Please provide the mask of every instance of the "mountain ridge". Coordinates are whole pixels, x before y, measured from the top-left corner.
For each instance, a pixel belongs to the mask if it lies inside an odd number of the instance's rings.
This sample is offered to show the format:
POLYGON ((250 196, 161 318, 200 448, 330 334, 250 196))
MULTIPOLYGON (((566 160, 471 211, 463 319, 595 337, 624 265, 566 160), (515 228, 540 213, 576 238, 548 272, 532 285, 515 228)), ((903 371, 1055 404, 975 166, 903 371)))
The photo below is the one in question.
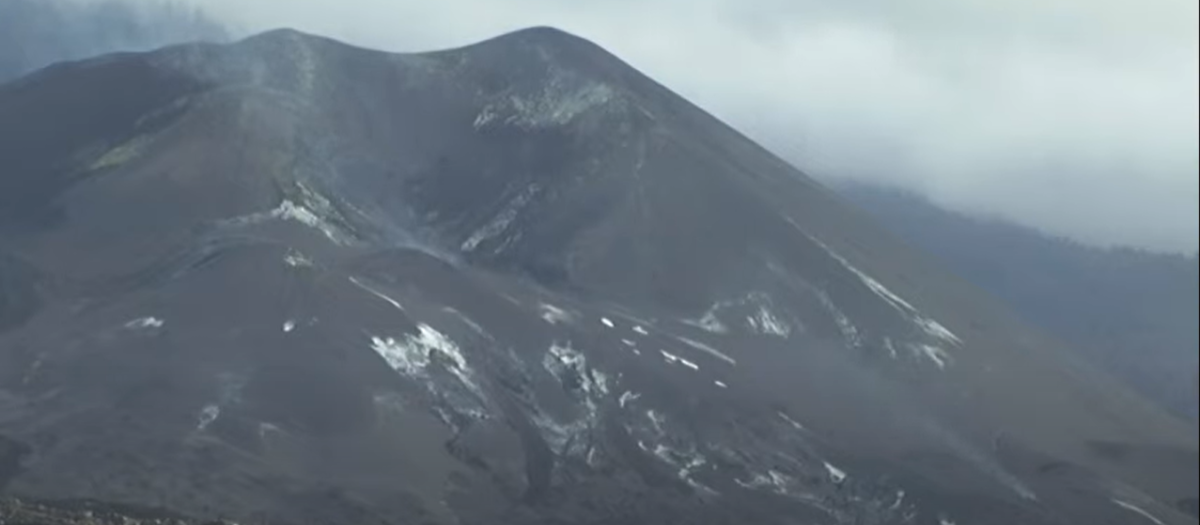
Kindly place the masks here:
POLYGON ((163 498, 190 513, 215 503, 250 516, 250 508, 338 523, 357 519, 540 523, 550 519, 730 523, 749 512, 782 523, 791 513, 839 521, 937 523, 947 513, 985 523, 1069 523, 1071 518, 1111 515, 1114 498, 1172 520, 1189 489, 1186 467, 1158 479, 1148 447, 1188 457, 1195 433, 1083 367, 1065 370, 1052 345, 910 251, 793 167, 617 60, 598 58, 580 73, 537 51, 562 33, 536 29, 449 51, 412 55, 366 52, 286 30, 224 46, 194 45, 76 65, 0 88, 0 124, 15 114, 56 125, 54 97, 75 98, 90 74, 114 80, 101 96, 127 95, 122 79, 154 94, 149 103, 72 116, 90 124, 68 140, 0 125, 0 166, 19 166, 0 180, 15 196, 0 209, 16 219, 2 246, 58 283, 29 320, 0 335, 0 360, 10 372, 0 383, 21 409, 0 410, 0 431, 35 450, 11 486, 48 497, 163 498), (1111 442, 1131 461, 1101 461, 1094 445, 1111 442), (589 76, 596 67, 623 72, 617 87, 589 76), (1039 469, 1057 460, 1066 483, 1039 469), (94 446, 69 435, 103 435, 94 446))
POLYGON ((174 2, 160 2, 136 4, 125 0, 105 0, 81 3, 70 0, 6 0, 0 7, 0 84, 34 72, 52 63, 82 59, 115 50, 128 51, 148 51, 180 40, 199 41, 205 40, 222 41, 229 39, 226 29, 202 12, 187 9, 174 2))

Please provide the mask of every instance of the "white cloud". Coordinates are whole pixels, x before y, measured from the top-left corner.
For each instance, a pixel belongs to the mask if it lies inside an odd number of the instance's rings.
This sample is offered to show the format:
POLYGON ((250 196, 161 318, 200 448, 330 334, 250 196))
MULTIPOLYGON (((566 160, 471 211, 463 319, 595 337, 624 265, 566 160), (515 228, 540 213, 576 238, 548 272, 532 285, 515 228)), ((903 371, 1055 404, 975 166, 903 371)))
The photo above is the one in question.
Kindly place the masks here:
POLYGON ((1193 0, 865 0, 838 2, 807 0, 440 0, 434 3, 381 0, 194 0, 251 31, 286 25, 368 46, 400 51, 453 47, 526 26, 552 25, 590 38, 818 176, 888 182, 917 190, 951 207, 992 214, 1091 242, 1134 244, 1153 248, 1195 250, 1197 245, 1198 97, 1197 3, 1193 0))

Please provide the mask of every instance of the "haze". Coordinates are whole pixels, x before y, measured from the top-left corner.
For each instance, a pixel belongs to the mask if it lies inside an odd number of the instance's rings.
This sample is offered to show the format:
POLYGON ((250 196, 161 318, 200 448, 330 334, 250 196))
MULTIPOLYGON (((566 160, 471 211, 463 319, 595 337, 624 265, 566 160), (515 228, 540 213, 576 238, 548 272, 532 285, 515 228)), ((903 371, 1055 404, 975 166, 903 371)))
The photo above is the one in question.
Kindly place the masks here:
POLYGON ((1197 2, 1187 0, 939 0, 830 2, 769 0, 442 0, 435 3, 381 0, 192 0, 242 35, 284 25, 361 45, 396 51, 416 51, 456 46, 529 25, 553 25, 593 40, 821 178, 872 182, 915 190, 950 208, 999 217, 1094 244, 1122 244, 1158 250, 1195 251, 1198 237, 1198 76, 1197 2))

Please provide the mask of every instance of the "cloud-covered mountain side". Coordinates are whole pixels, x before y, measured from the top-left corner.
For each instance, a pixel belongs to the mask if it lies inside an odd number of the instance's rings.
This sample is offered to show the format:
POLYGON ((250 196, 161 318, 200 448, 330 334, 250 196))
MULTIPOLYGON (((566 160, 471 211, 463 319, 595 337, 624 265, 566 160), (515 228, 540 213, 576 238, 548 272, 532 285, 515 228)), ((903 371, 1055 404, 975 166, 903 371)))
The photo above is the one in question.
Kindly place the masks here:
POLYGON ((228 37, 225 27, 192 5, 171 1, 133 2, 126 0, 79 1, 75 0, 2 0, 0 4, 0 83, 12 80, 33 71, 57 62, 82 59, 115 52, 145 51, 176 43, 194 41, 223 41, 228 37))
POLYGON ((1031 323, 1071 344, 1080 355, 1123 379, 1173 412, 1195 418, 1197 414, 1198 294, 1198 256, 1156 253, 1132 249, 1092 247, 1003 222, 975 218, 941 209, 929 201, 906 192, 865 185, 839 185, 838 191, 900 236, 938 258, 945 267, 994 295, 1031 323))

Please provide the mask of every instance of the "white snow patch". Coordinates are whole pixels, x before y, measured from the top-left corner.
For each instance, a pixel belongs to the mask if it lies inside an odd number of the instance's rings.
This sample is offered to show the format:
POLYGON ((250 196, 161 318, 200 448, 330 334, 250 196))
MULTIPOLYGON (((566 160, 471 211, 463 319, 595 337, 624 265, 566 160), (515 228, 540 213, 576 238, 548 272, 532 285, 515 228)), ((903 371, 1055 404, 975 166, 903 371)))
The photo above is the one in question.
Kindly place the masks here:
POLYGON ((701 329, 714 334, 726 334, 729 330, 718 318, 716 313, 724 304, 718 303, 710 308, 699 320, 683 320, 684 323, 701 329))
POLYGON ((546 128, 564 125, 592 109, 606 106, 617 97, 616 91, 607 84, 574 77, 564 72, 555 72, 538 93, 522 96, 510 95, 485 106, 473 121, 477 130, 496 122, 528 129, 546 128))
POLYGON ((788 494, 788 487, 791 483, 791 477, 774 470, 768 470, 767 474, 754 474, 750 481, 743 481, 739 479, 735 479, 736 483, 744 488, 754 490, 764 488, 769 488, 774 492, 780 494, 788 494))
POLYGON ((409 375, 415 375, 422 374, 424 369, 429 363, 427 354, 404 343, 391 338, 372 337, 372 349, 378 353, 393 369, 409 375))
POLYGON ((666 362, 670 364, 681 364, 695 371, 700 369, 698 365, 683 358, 681 358, 668 352, 659 350, 666 362))
POLYGON ((899 359, 899 354, 891 338, 884 338, 883 343, 884 349, 888 351, 890 356, 894 360, 899 359))
POLYGON ((472 234, 461 246, 461 250, 465 252, 472 252, 483 242, 504 233, 516 218, 523 207, 536 195, 540 188, 536 185, 531 185, 510 203, 487 224, 472 234))
POLYGON ((723 389, 727 389, 728 388, 727 384, 719 380, 713 382, 718 387, 723 389))
POLYGON ((707 460, 696 452, 682 452, 658 443, 653 450, 653 454, 666 463, 678 469, 677 476, 695 489, 716 494, 712 490, 695 481, 692 476, 700 469, 708 464, 707 460))
POLYGON ((154 317, 144 317, 130 321, 123 326, 128 329, 155 329, 162 328, 165 324, 164 320, 154 317))
POLYGON ((632 353, 636 356, 641 356, 642 352, 637 348, 635 343, 627 340, 623 340, 622 342, 625 348, 626 348, 632 353))
POLYGON ((609 394, 609 381, 608 376, 593 368, 589 370, 586 357, 583 353, 573 348, 569 345, 563 346, 556 343, 551 345, 543 362, 544 367, 557 377, 562 377, 563 372, 572 371, 577 374, 580 386, 589 397, 591 403, 591 398, 603 396, 609 394))
POLYGON ((847 479, 847 475, 844 471, 825 461, 824 465, 832 481, 836 484, 841 484, 847 479))
MULTIPOLYGON (((329 221, 328 217, 340 215, 329 200, 303 183, 297 185, 302 201, 298 203, 286 198, 273 209, 218 221, 220 225, 228 227, 238 227, 258 224, 272 220, 291 220, 318 230, 336 244, 347 244, 347 237, 339 228, 329 221)), ((285 256, 285 263, 301 265, 308 261, 302 258, 293 258, 290 263, 285 256)))
POLYGON ((956 345, 961 345, 962 341, 959 337, 937 321, 924 316, 916 307, 893 292, 877 280, 858 269, 847 260, 819 240, 803 231, 794 221, 788 219, 791 224, 819 246, 844 267, 852 273, 875 294, 908 318, 928 335, 932 336, 942 341, 956 345))
POLYGON ((783 420, 789 424, 794 428, 801 431, 806 431, 806 428, 801 424, 792 418, 788 414, 781 412, 777 412, 778 416, 783 420))
POLYGON ((296 323, 292 320, 286 320, 282 328, 284 333, 289 333, 293 331, 296 327, 296 323))
POLYGON ((314 266, 314 263, 302 253, 296 250, 292 249, 284 256, 283 261, 287 266, 294 267, 310 267, 314 266))
POLYGON ((710 311, 703 317, 697 323, 699 327, 713 333, 722 334, 727 333, 728 329, 716 316, 714 312, 710 311))
POLYGON ((258 434, 260 439, 265 440, 270 434, 286 434, 281 428, 274 424, 266 422, 260 422, 258 426, 258 434))
POLYGON ((553 371, 558 371, 565 367, 576 368, 583 368, 586 364, 586 357, 580 352, 569 346, 561 346, 556 343, 549 348, 548 353, 555 359, 548 361, 555 364, 551 367, 553 371))
POLYGON ((918 356, 922 356, 930 360, 940 369, 944 370, 950 360, 949 354, 943 349, 932 345, 924 344, 910 345, 914 351, 918 356))
POLYGON ((635 401, 641 397, 641 394, 637 394, 630 391, 626 391, 620 396, 619 401, 619 406, 624 409, 631 402, 635 401))
POLYGON ((883 285, 855 268, 843 259, 837 258, 877 295, 884 299, 896 309, 910 318, 913 323, 925 333, 942 341, 956 345, 962 345, 962 340, 956 335, 940 323, 923 315, 912 305, 892 292, 883 285))
POLYGON ((473 123, 473 127, 477 130, 481 129, 498 118, 495 108, 491 106, 486 106, 478 113, 473 123))
POLYGON ((737 364, 736 360, 715 349, 703 343, 684 337, 677 337, 677 340, 719 359, 733 365, 737 364))
POLYGON ((956 525, 956 523, 948 518, 942 517, 940 518, 939 519, 939 525, 956 525))
POLYGON ((739 479, 735 479, 736 483, 744 488, 751 489, 755 489, 772 485, 772 480, 768 476, 761 474, 756 474, 748 481, 743 481, 739 479))
POLYGON ((636 326, 633 326, 632 330, 636 333, 643 336, 648 336, 650 335, 647 330, 643 327, 639 325, 634 325, 636 326))
POLYGON ((664 434, 665 418, 655 410, 651 409, 646 412, 647 417, 651 422, 658 434, 660 435, 664 434))
MULTIPOLYGON (((305 205, 295 203, 290 200, 285 199, 274 209, 269 212, 269 216, 276 219, 291 220, 319 230, 330 240, 340 244, 344 242, 336 227, 305 205)), ((328 203, 324 202, 322 207, 328 207, 328 203)))
POLYGON ((312 227, 320 227, 322 223, 322 219, 303 205, 298 205, 286 199, 281 202, 279 206, 272 211, 272 215, 278 218, 293 220, 312 227))
POLYGON ((615 328, 615 326, 614 322, 610 319, 606 317, 601 317, 600 321, 603 325, 610 329, 615 328))
POLYGON ((418 334, 409 334, 401 341, 391 338, 372 337, 372 347, 394 370, 413 377, 423 378, 427 377, 427 368, 435 357, 446 362, 446 368, 473 391, 479 390, 471 377, 472 373, 460 348, 449 338, 429 325, 418 324, 418 334))
POLYGON ((202 408, 199 414, 196 430, 202 432, 206 430, 209 426, 219 418, 221 411, 220 406, 213 404, 209 404, 202 408))
POLYGON ((714 334, 727 334, 730 328, 723 323, 720 316, 723 311, 734 309, 755 309, 745 319, 745 325, 752 332, 786 338, 793 332, 793 328, 785 322, 771 310, 772 302, 770 295, 764 292, 750 292, 739 298, 716 302, 706 310, 703 316, 697 320, 684 319, 682 323, 694 326, 714 334))
POLYGON ((636 343, 634 341, 626 339, 622 339, 621 342, 626 346, 631 348, 636 347, 636 343))
POLYGON ((550 304, 542 303, 539 307, 541 314, 541 318, 548 323, 554 325, 574 322, 574 316, 565 310, 550 304))
POLYGON ((853 273, 871 290, 878 296, 886 301, 896 309, 906 313, 916 312, 916 308, 910 303, 898 296, 885 286, 873 278, 854 267, 847 261, 839 256, 834 255, 845 267, 853 273))
POLYGON ((707 465, 707 461, 702 457, 697 456, 689 460, 687 464, 680 468, 679 475, 689 486, 696 490, 712 495, 719 495, 719 493, 711 488, 700 483, 693 479, 693 475, 701 468, 707 465))
POLYGON ((927 334, 945 342, 955 345, 962 345, 963 343, 960 338, 944 326, 933 320, 919 315, 914 318, 914 322, 927 334))
POLYGON ((759 310, 755 315, 746 320, 754 330, 761 334, 767 335, 771 335, 786 339, 791 335, 791 327, 782 321, 777 317, 765 306, 760 306, 759 310))
POLYGON ((405 312, 404 307, 397 301, 389 296, 366 284, 359 279, 350 275, 349 280, 355 285, 389 304, 402 312, 405 312))
POLYGON ((768 473, 770 477, 772 484, 782 490, 786 488, 786 485, 790 482, 790 478, 783 474, 773 470, 769 470, 768 473))
POLYGON ((490 338, 490 335, 478 324, 457 309, 450 307, 445 307, 441 310, 455 316, 479 335, 490 338))
POLYGON ((1118 506, 1126 510, 1139 515, 1143 517, 1157 525, 1166 525, 1164 522, 1147 511, 1130 503, 1116 499, 1112 499, 1112 502, 1118 506))

